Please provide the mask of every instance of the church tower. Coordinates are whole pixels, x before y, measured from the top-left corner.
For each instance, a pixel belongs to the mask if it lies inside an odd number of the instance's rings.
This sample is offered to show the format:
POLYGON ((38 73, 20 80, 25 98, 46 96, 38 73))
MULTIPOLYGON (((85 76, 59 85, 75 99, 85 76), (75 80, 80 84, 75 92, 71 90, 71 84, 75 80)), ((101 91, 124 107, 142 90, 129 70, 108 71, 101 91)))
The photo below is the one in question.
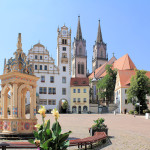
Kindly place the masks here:
POLYGON ((77 29, 76 38, 74 38, 73 46, 73 50, 72 65, 72 77, 78 77, 82 78, 86 77, 87 73, 87 58, 86 43, 86 39, 85 41, 82 37, 82 34, 80 22, 80 16, 78 16, 78 24, 77 29))
POLYGON ((101 32, 100 21, 99 19, 98 31, 97 36, 97 40, 95 41, 95 45, 93 47, 93 51, 92 66, 92 72, 93 72, 99 67, 108 61, 108 56, 106 52, 107 45, 103 42, 102 34, 101 32))

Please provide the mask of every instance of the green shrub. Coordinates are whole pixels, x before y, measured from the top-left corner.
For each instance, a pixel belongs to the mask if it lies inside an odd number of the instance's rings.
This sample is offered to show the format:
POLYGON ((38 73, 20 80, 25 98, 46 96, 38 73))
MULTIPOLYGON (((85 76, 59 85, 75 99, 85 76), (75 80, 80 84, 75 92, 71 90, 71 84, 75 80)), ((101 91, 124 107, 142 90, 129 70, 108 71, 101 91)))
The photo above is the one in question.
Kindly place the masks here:
POLYGON ((130 114, 134 114, 134 110, 130 110, 129 113, 130 114))
POLYGON ((133 114, 138 115, 138 112, 136 111, 133 112, 135 113, 133 114))
POLYGON ((150 113, 150 110, 148 109, 144 110, 143 111, 144 115, 146 113, 150 113))
POLYGON ((107 127, 108 126, 104 124, 105 119, 103 118, 99 118, 96 120, 94 120, 94 124, 95 123, 92 127, 92 129, 106 129, 107 127))

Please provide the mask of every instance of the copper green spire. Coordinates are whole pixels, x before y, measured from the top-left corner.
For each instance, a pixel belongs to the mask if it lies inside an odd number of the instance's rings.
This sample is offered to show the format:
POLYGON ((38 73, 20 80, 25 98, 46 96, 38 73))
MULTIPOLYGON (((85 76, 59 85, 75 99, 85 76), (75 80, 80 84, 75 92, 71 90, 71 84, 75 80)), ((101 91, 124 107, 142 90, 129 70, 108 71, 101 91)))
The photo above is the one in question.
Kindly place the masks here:
POLYGON ((103 41, 102 36, 100 25, 100 19, 99 21, 98 30, 97 37, 97 41, 95 42, 100 43, 103 41))
POLYGON ((78 40, 82 39, 82 35, 80 23, 80 16, 78 16, 78 25, 77 30, 76 39, 78 40))

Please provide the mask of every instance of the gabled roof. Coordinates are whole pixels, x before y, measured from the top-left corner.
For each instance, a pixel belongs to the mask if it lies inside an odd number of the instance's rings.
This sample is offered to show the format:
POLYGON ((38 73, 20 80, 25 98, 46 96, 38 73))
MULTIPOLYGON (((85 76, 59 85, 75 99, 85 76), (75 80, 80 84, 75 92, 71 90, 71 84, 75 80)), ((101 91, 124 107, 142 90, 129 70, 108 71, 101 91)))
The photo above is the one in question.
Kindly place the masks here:
MULTIPOLYGON (((95 78, 99 78, 105 71, 105 68, 107 64, 113 64, 115 60, 118 60, 113 56, 110 60, 95 70, 95 78)), ((90 79, 94 78, 94 73, 93 71, 89 77, 90 79)))
MULTIPOLYGON (((128 54, 127 54, 123 56, 117 60, 112 64, 112 69, 114 69, 114 68, 118 70, 132 70, 136 69, 136 67, 131 59, 128 54)), ((101 78, 105 76, 106 75, 106 71, 99 77, 100 78, 101 78)))
MULTIPOLYGON (((130 85, 130 83, 131 77, 135 75, 136 73, 136 71, 134 70, 118 70, 119 77, 120 79, 120 83, 122 87, 129 87, 130 85)), ((150 72, 149 70, 146 74, 147 77, 150 78, 150 72)))
POLYGON ((89 86, 89 78, 71 78, 70 85, 71 86, 89 86))

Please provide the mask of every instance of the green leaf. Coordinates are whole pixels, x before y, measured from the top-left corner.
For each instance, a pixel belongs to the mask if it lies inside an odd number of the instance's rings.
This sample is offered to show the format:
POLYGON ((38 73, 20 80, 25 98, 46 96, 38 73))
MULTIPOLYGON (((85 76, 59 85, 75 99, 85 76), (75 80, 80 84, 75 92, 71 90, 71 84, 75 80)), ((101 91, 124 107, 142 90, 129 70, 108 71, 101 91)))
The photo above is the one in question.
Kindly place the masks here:
POLYGON ((50 129, 50 120, 48 120, 46 127, 46 129, 50 129))
POLYGON ((46 134, 49 135, 51 134, 51 130, 50 129, 46 129, 46 134))
POLYGON ((38 138, 39 136, 38 132, 36 131, 33 132, 35 138, 38 138))
POLYGON ((50 139, 49 139, 42 144, 42 146, 40 146, 41 148, 48 149, 48 146, 49 142, 50 142, 54 139, 52 138, 50 139))
POLYGON ((30 144, 35 144, 33 139, 29 139, 28 142, 32 143, 30 144))
POLYGON ((70 130, 69 132, 62 134, 59 136, 59 143, 61 143, 67 140, 67 139, 72 132, 70 130))

